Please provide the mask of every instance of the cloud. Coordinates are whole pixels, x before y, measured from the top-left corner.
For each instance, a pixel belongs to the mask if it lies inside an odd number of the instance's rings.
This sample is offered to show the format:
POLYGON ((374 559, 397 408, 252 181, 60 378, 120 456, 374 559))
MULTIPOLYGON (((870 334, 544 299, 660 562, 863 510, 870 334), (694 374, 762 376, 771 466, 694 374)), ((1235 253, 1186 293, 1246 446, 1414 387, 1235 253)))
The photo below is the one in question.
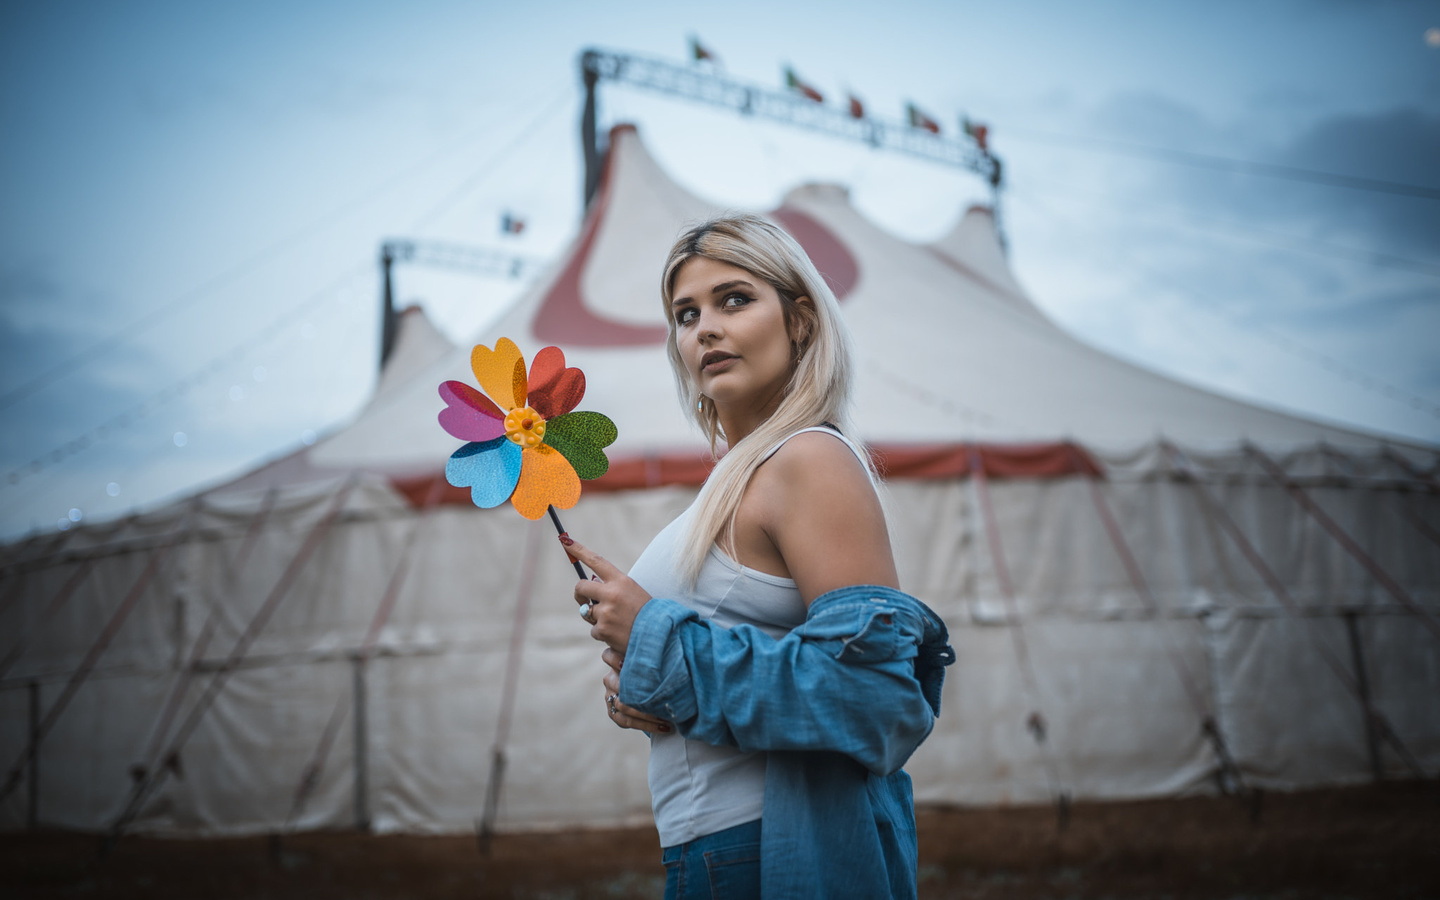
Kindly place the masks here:
MULTIPOLYGON (((1336 115, 1320 120, 1293 140, 1279 155, 1279 162, 1308 169, 1440 189, 1440 116, 1409 107, 1377 113, 1336 115)), ((1372 233, 1379 245, 1434 260, 1440 247, 1440 200, 1345 189, 1316 189, 1306 209, 1341 226, 1358 227, 1372 233)))

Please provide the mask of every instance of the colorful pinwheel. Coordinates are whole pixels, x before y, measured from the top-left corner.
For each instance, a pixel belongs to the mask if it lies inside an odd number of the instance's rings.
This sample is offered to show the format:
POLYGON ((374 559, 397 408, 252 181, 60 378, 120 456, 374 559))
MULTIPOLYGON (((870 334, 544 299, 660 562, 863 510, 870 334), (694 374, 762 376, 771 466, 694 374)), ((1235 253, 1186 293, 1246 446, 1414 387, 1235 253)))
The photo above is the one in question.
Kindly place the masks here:
POLYGON ((579 368, 566 368, 563 352, 552 345, 536 353, 527 375, 524 357, 511 339, 501 337, 493 349, 477 344, 472 353, 472 368, 483 393, 459 381, 445 381, 438 389, 447 406, 439 415, 439 424, 452 436, 469 441, 451 456, 446 466, 446 480, 456 487, 469 487, 476 507, 493 508, 509 500, 521 515, 534 521, 545 514, 549 506, 567 510, 575 505, 581 494, 580 479, 596 479, 609 469, 604 449, 618 437, 611 419, 597 412, 572 411, 584 395, 585 377, 579 368))

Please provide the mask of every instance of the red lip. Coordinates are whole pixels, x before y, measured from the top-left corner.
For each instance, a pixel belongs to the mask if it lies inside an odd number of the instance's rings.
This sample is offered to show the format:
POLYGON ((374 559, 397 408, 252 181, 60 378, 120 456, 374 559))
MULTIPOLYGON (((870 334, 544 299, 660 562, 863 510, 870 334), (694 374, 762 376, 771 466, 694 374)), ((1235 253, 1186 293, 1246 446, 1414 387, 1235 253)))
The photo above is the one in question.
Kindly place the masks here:
POLYGON ((716 350, 712 350, 703 355, 701 361, 701 370, 704 371, 710 368, 714 364, 722 363, 728 360, 738 358, 735 355, 716 350))

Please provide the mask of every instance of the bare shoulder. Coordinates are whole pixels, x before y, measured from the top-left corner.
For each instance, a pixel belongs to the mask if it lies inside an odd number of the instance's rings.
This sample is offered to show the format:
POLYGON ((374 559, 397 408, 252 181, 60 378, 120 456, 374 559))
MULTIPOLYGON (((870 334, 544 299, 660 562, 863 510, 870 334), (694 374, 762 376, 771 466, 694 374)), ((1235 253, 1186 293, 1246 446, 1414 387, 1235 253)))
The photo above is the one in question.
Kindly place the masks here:
POLYGON ((789 502, 818 500, 839 493, 851 499, 861 496, 876 498, 867 470, 847 444, 832 432, 805 432, 791 438, 755 472, 754 481, 763 487, 767 495, 781 494, 789 502))
POLYGON ((843 440, 828 432, 808 432, 793 437, 756 471, 752 486, 761 525, 807 603, 827 591, 852 584, 880 584, 899 587, 883 511, 865 467, 843 440))

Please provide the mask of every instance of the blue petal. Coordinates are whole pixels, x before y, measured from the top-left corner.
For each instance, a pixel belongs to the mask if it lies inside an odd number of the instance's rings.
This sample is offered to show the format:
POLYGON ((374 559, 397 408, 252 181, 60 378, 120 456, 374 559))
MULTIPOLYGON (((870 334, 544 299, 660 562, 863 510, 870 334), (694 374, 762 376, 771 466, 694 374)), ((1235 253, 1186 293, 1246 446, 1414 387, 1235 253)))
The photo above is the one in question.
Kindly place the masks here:
POLYGON ((481 508, 492 508, 500 505, 510 498, 518 482, 522 465, 522 448, 503 436, 489 441, 467 443, 453 454, 447 463, 445 472, 448 483, 458 487, 470 487, 474 504, 481 508))

